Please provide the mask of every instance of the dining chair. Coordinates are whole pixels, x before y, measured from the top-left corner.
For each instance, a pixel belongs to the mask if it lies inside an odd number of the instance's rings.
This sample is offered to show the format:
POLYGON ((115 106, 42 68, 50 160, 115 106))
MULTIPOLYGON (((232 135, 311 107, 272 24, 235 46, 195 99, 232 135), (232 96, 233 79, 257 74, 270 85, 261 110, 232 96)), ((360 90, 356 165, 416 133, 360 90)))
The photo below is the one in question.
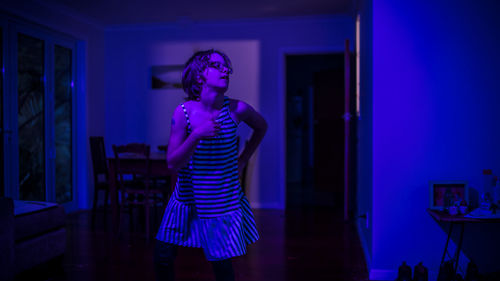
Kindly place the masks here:
MULTIPOLYGON (((165 203, 169 203, 167 201, 173 192, 175 186, 176 178, 176 174, 172 174, 168 176, 164 176, 154 177, 152 179, 155 184, 165 185, 164 194, 163 194, 165 202, 165 203)), ((168 145, 158 145, 157 147, 158 151, 165 154, 164 156, 166 160, 166 156, 168 149, 168 145)))
POLYGON ((168 145, 158 145, 157 147, 159 151, 164 152, 166 153, 168 149, 168 145))
POLYGON ((158 195, 163 195, 164 191, 162 187, 154 184, 151 179, 150 145, 138 143, 132 143, 118 146, 113 144, 114 157, 118 186, 121 191, 121 199, 119 220, 118 227, 118 234, 120 234, 123 214, 128 209, 130 217, 130 223, 132 223, 132 207, 141 205, 144 206, 146 239, 150 239, 150 208, 155 208, 159 203, 164 204, 163 197, 158 195), (135 180, 126 180, 127 177, 135 180), (132 157, 135 161, 130 161, 132 157))
POLYGON ((104 138, 101 136, 92 136, 89 138, 90 142, 90 147, 93 166, 94 188, 94 195, 92 211, 94 216, 97 207, 98 199, 98 194, 102 189, 105 193, 105 198, 103 204, 105 211, 108 203, 109 189, 109 175, 104 143, 104 138))

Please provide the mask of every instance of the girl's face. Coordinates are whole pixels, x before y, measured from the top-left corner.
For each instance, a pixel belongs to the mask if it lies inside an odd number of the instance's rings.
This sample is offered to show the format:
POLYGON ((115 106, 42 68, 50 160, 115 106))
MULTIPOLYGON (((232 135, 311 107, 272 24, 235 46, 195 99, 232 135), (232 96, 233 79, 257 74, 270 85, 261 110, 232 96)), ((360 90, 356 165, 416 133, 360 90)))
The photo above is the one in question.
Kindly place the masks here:
POLYGON ((204 72, 205 80, 205 86, 212 88, 220 89, 225 92, 227 90, 229 83, 229 75, 232 71, 230 67, 226 65, 224 58, 218 53, 214 53, 210 55, 207 67, 204 72))

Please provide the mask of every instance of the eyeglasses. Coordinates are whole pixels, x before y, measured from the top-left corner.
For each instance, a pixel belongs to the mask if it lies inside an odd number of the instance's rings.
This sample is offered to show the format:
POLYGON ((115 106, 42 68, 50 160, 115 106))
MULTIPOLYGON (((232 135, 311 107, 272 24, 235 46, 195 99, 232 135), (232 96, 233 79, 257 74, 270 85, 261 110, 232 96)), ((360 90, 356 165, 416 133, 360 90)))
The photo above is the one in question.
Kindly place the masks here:
POLYGON ((220 71, 221 72, 225 72, 226 70, 228 74, 232 74, 233 73, 233 69, 230 67, 220 62, 210 62, 209 61, 208 66, 216 69, 220 71))

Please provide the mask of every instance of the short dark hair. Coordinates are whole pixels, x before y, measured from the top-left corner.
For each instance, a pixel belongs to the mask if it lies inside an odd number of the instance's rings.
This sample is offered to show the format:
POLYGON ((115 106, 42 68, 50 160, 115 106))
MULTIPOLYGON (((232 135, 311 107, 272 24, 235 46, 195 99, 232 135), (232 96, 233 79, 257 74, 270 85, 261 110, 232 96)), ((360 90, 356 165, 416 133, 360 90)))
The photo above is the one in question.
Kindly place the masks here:
POLYGON ((200 96, 201 89, 202 83, 199 82, 202 78, 200 74, 206 69, 210 57, 213 53, 217 53, 223 57, 227 66, 231 67, 231 63, 227 55, 222 52, 218 50, 212 49, 203 51, 199 51, 195 53, 189 58, 184 67, 182 75, 182 83, 183 89, 188 96, 186 100, 199 100, 200 96))

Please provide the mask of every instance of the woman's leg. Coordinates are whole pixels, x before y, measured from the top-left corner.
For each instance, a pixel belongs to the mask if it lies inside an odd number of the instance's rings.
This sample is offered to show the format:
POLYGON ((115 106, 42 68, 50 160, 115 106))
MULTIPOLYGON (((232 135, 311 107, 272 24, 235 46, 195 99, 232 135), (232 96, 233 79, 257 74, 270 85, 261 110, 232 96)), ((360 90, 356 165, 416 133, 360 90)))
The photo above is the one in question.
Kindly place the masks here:
POLYGON ((235 280, 233 267, 232 264, 232 260, 230 259, 224 259, 226 260, 215 261, 211 261, 215 275, 216 279, 216 281, 233 281, 235 280))
POLYGON ((177 246, 172 244, 163 242, 158 240, 155 241, 154 256, 154 262, 156 277, 156 281, 174 281, 175 277, 174 263, 177 252, 177 246))

